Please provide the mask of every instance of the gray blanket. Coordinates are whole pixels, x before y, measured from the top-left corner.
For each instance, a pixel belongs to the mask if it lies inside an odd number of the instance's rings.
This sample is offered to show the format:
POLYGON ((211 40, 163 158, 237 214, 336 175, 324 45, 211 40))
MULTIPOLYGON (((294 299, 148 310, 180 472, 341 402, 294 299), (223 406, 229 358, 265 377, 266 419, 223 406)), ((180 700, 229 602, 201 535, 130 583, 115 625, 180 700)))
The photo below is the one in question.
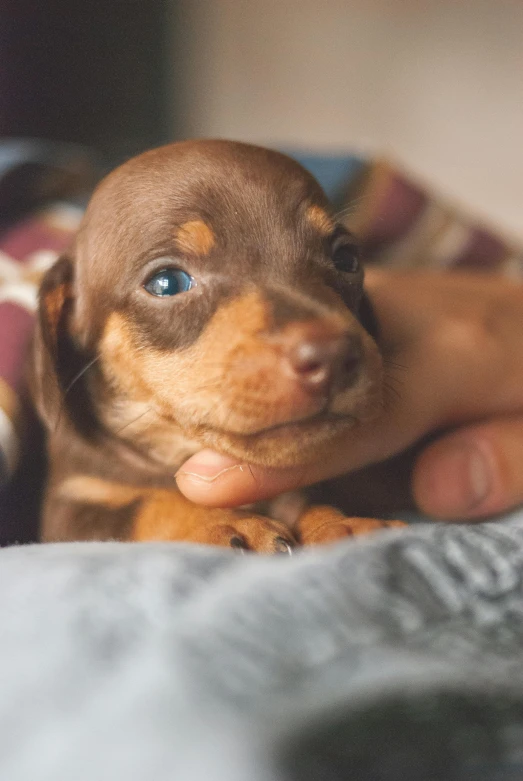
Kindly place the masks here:
POLYGON ((523 515, 502 522, 472 526, 422 525, 287 558, 242 557, 225 551, 172 544, 85 543, 11 548, 0 552, 0 780, 5 781, 172 781, 343 781, 409 781, 467 779, 491 781, 523 779, 523 515))

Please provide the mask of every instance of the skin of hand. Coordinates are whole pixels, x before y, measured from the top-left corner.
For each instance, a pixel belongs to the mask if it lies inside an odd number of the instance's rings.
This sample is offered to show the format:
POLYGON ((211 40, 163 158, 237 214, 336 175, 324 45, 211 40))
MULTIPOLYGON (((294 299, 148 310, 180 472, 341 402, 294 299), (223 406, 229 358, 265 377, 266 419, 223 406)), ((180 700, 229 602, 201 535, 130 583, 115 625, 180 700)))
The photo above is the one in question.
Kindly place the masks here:
POLYGON ((482 273, 432 272, 408 272, 369 270, 365 282, 380 323, 384 346, 386 385, 395 391, 387 394, 382 413, 372 422, 352 428, 328 458, 304 468, 269 469, 243 464, 205 449, 184 463, 176 477, 180 490, 193 502, 211 506, 235 506, 273 497, 284 492, 331 478, 395 455, 432 432, 442 432, 418 456, 411 478, 412 493, 419 510, 438 519, 481 518, 515 507, 523 501, 523 285, 517 281, 482 273))

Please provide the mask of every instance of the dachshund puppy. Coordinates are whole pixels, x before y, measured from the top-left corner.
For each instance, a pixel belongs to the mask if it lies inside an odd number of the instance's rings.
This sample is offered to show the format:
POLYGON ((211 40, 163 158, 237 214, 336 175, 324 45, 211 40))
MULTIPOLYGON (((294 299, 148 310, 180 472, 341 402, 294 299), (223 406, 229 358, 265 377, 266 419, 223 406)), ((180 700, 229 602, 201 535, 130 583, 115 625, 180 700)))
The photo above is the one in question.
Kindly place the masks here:
POLYGON ((331 507, 314 507, 304 512, 292 530, 282 523, 247 510, 221 510, 194 506, 177 491, 174 475, 185 459, 204 446, 252 463, 274 467, 306 464, 329 450, 350 427, 377 414, 382 402, 382 361, 378 346, 360 319, 368 308, 363 292, 363 273, 353 237, 330 217, 327 199, 316 181, 300 165, 280 153, 240 143, 201 140, 173 144, 144 153, 111 173, 94 193, 73 246, 49 271, 42 282, 33 354, 33 386, 36 406, 47 429, 50 471, 42 523, 43 540, 117 539, 190 541, 272 553, 289 551, 293 545, 323 542, 388 524, 367 519, 348 519, 331 507))

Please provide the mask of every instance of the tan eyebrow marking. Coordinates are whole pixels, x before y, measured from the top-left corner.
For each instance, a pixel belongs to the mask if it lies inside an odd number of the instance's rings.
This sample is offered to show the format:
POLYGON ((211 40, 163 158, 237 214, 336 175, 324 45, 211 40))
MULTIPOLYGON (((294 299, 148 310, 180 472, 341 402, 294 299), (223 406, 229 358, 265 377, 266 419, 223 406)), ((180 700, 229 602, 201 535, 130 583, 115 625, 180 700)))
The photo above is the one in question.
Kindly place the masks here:
POLYGON ((333 221, 322 207, 315 205, 310 205, 306 212, 306 216, 312 226, 324 236, 330 235, 333 231, 335 226, 333 221))
POLYGON ((183 251, 199 255, 207 255, 215 244, 215 237, 213 231, 206 223, 201 220, 193 220, 184 223, 178 229, 175 236, 176 241, 180 249, 183 251))

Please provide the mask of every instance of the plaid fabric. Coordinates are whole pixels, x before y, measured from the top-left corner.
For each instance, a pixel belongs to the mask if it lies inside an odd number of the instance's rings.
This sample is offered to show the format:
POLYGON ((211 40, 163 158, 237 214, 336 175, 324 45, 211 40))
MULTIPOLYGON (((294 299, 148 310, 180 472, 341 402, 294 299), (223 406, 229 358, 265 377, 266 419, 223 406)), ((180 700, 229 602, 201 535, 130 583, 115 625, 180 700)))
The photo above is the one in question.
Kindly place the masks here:
POLYGON ((403 172, 399 167, 385 160, 369 161, 347 185, 341 205, 347 209, 345 222, 363 242, 364 255, 367 262, 398 268, 424 268, 471 269, 490 272, 497 272, 519 277, 523 271, 523 245, 503 235, 494 228, 475 219, 403 172))
POLYGON ((65 204, 57 204, 26 219, 0 238, 0 484, 12 475, 16 467, 20 450, 20 437, 24 433, 26 360, 32 330, 37 298, 37 287, 42 274, 68 245, 80 222, 82 210, 65 204))
MULTIPOLYGON (((27 141, 5 141, 0 144, 0 224, 3 228, 0 233, 0 487, 14 475, 21 452, 27 444, 29 413, 25 382, 28 349, 33 326, 38 284, 42 274, 67 246, 78 227, 83 208, 71 202, 50 203, 57 197, 78 197, 93 185, 96 167, 81 148, 27 141)), ((0 494, 0 520, 4 521, 2 514, 2 494, 0 494)))
MULTIPOLYGON (((38 282, 42 274, 68 245, 81 220, 82 208, 69 202, 48 204, 51 196, 76 195, 94 182, 96 168, 81 149, 24 142, 4 142, 0 147, 0 224, 5 224, 0 236, 0 487, 15 475, 21 452, 31 450, 34 427, 26 401, 25 372, 28 347, 32 331, 38 282)), ((327 158, 310 155, 295 155, 319 180, 339 210, 340 217, 362 240, 366 262, 398 267, 465 268, 492 271, 519 276, 523 270, 523 249, 494 229, 477 222, 422 186, 390 162, 353 156, 327 158)), ((0 522, 4 524, 6 514, 0 490, 0 522)), ((16 500, 12 500, 10 515, 16 514, 16 500)), ((17 523, 10 517, 11 525, 16 529, 17 523)))

